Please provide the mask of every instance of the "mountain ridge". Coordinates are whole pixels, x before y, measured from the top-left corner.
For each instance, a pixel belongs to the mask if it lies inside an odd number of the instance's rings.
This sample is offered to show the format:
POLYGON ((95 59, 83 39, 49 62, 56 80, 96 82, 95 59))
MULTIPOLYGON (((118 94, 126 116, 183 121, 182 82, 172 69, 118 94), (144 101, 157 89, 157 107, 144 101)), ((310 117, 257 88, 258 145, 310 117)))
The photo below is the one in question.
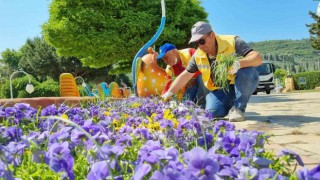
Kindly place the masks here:
POLYGON ((287 69, 285 70, 289 69, 296 73, 300 72, 313 71, 320 71, 320 66, 319 62, 320 58, 320 51, 316 50, 311 46, 311 42, 307 39, 302 39, 300 40, 269 40, 257 42, 250 42, 249 45, 256 51, 260 52, 264 60, 270 61, 274 63, 278 68, 287 69))

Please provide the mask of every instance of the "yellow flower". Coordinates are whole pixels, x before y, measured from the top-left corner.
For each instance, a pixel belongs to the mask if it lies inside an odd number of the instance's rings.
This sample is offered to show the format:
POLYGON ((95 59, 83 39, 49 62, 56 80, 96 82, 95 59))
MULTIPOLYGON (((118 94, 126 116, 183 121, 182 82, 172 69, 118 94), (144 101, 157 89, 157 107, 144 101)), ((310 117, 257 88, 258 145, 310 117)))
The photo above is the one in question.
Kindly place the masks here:
POLYGON ((132 106, 129 107, 133 108, 137 108, 141 106, 141 104, 137 102, 130 105, 132 106))
POLYGON ((155 122, 153 125, 153 129, 156 130, 160 130, 160 126, 159 122, 155 122))
POLYGON ((164 113, 164 117, 163 115, 164 119, 171 120, 175 119, 175 115, 172 113, 171 113, 170 109, 166 109, 164 113))
POLYGON ((179 123, 176 119, 172 121, 174 124, 174 128, 177 128, 179 124, 179 123))
POLYGON ((68 119, 68 114, 67 116, 64 112, 61 116, 62 118, 67 119, 68 119))
POLYGON ((149 122, 149 123, 153 123, 153 119, 151 117, 147 117, 147 118, 149 122))
POLYGON ((129 118, 131 116, 128 114, 122 114, 122 117, 125 119, 129 118))
POLYGON ((152 120, 153 119, 158 115, 155 113, 153 113, 151 116, 152 120))
POLYGON ((118 126, 118 122, 117 119, 113 119, 112 124, 113 122, 113 125, 117 127, 118 126))
POLYGON ((193 117, 189 115, 185 116, 186 121, 187 120, 189 120, 193 117))
POLYGON ((164 116, 162 117, 167 118, 170 114, 170 109, 166 109, 164 112, 164 116))
POLYGON ((110 111, 106 111, 104 114, 107 116, 110 116, 111 114, 111 112, 110 111))

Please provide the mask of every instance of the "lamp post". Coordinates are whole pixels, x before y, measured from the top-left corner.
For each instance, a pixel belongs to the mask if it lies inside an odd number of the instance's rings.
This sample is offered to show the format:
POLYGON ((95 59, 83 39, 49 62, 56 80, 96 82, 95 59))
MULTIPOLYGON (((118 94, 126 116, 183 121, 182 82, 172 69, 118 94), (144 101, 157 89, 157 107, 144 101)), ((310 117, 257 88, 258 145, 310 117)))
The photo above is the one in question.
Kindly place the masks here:
POLYGON ((22 73, 23 73, 28 76, 29 80, 29 82, 26 87, 26 91, 30 94, 34 91, 34 87, 31 83, 31 79, 29 75, 29 74, 22 70, 17 70, 19 71, 15 71, 10 77, 10 91, 11 99, 13 99, 12 84, 12 77, 16 74, 21 72, 22 73))
POLYGON ((86 87, 86 84, 84 80, 81 76, 77 76, 76 78, 75 76, 75 80, 80 79, 82 80, 82 84, 80 84, 84 87, 86 87))

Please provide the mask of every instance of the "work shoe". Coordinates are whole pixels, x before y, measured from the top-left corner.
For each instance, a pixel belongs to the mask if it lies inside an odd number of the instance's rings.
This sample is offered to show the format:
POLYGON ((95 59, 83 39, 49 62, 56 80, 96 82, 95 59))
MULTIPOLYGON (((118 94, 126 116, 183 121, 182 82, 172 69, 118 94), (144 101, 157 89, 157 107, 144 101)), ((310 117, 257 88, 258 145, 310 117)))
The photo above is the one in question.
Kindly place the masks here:
POLYGON ((227 117, 228 117, 230 122, 239 122, 244 121, 244 115, 241 110, 234 107, 232 107, 229 111, 229 113, 227 117))

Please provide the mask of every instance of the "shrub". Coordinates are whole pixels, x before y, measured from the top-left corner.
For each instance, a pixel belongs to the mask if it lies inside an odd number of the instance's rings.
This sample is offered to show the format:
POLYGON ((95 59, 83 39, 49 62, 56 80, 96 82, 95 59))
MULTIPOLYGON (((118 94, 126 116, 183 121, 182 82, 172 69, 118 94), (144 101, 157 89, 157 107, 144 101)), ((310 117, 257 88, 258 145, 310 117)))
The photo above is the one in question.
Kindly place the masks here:
POLYGON ((60 95, 59 83, 51 79, 47 79, 49 80, 43 82, 35 87, 35 91, 34 92, 30 94, 25 91, 20 91, 18 95, 19 98, 39 97, 59 97, 60 95))
POLYGON ((293 76, 295 84, 295 88, 301 90, 306 90, 313 89, 318 86, 320 86, 320 71, 315 71, 311 72, 306 72, 294 74, 293 76), (304 84, 300 83, 300 78, 304 77, 306 81, 306 84, 304 84))
MULTIPOLYGON (((28 94, 25 90, 26 87, 29 82, 29 78, 26 76, 24 76, 24 77, 12 79, 12 90, 13 98, 17 98, 20 91, 23 91, 27 93, 28 94)), ((10 91, 10 81, 6 81, 1 88, 1 97, 6 98, 11 98, 10 91)), ((36 88, 40 83, 37 81, 31 76, 31 84, 36 88)), ((31 96, 33 94, 32 92, 31 96)))
MULTIPOLYGON (((27 93, 25 89, 27 84, 29 83, 29 78, 25 76, 21 78, 16 78, 12 80, 12 86, 13 98, 21 98, 42 97, 58 97, 60 96, 59 83, 51 79, 47 79, 49 80, 42 82, 44 83, 40 83, 37 81, 32 77, 31 79, 31 83, 34 87, 34 92, 30 93, 32 94, 27 93)), ((10 91, 10 82, 8 81, 2 85, 1 90, 1 97, 6 98, 11 98, 10 91)))
MULTIPOLYGON (((31 80, 31 84, 33 84, 34 88, 34 92, 30 93, 32 94, 27 93, 25 89, 27 84, 29 83, 29 80, 27 76, 25 76, 20 78, 16 78, 12 80, 12 86, 13 98, 21 98, 42 97, 59 97, 60 95, 60 87, 59 82, 54 81, 53 79, 49 79, 41 83, 37 81, 32 77, 31 80)), ((0 89, 0 97, 3 98, 11 98, 10 91, 10 83, 11 82, 7 81, 5 83, 1 84, 0 89)), ((86 96, 85 88, 80 85, 78 87, 81 96, 86 96)))

